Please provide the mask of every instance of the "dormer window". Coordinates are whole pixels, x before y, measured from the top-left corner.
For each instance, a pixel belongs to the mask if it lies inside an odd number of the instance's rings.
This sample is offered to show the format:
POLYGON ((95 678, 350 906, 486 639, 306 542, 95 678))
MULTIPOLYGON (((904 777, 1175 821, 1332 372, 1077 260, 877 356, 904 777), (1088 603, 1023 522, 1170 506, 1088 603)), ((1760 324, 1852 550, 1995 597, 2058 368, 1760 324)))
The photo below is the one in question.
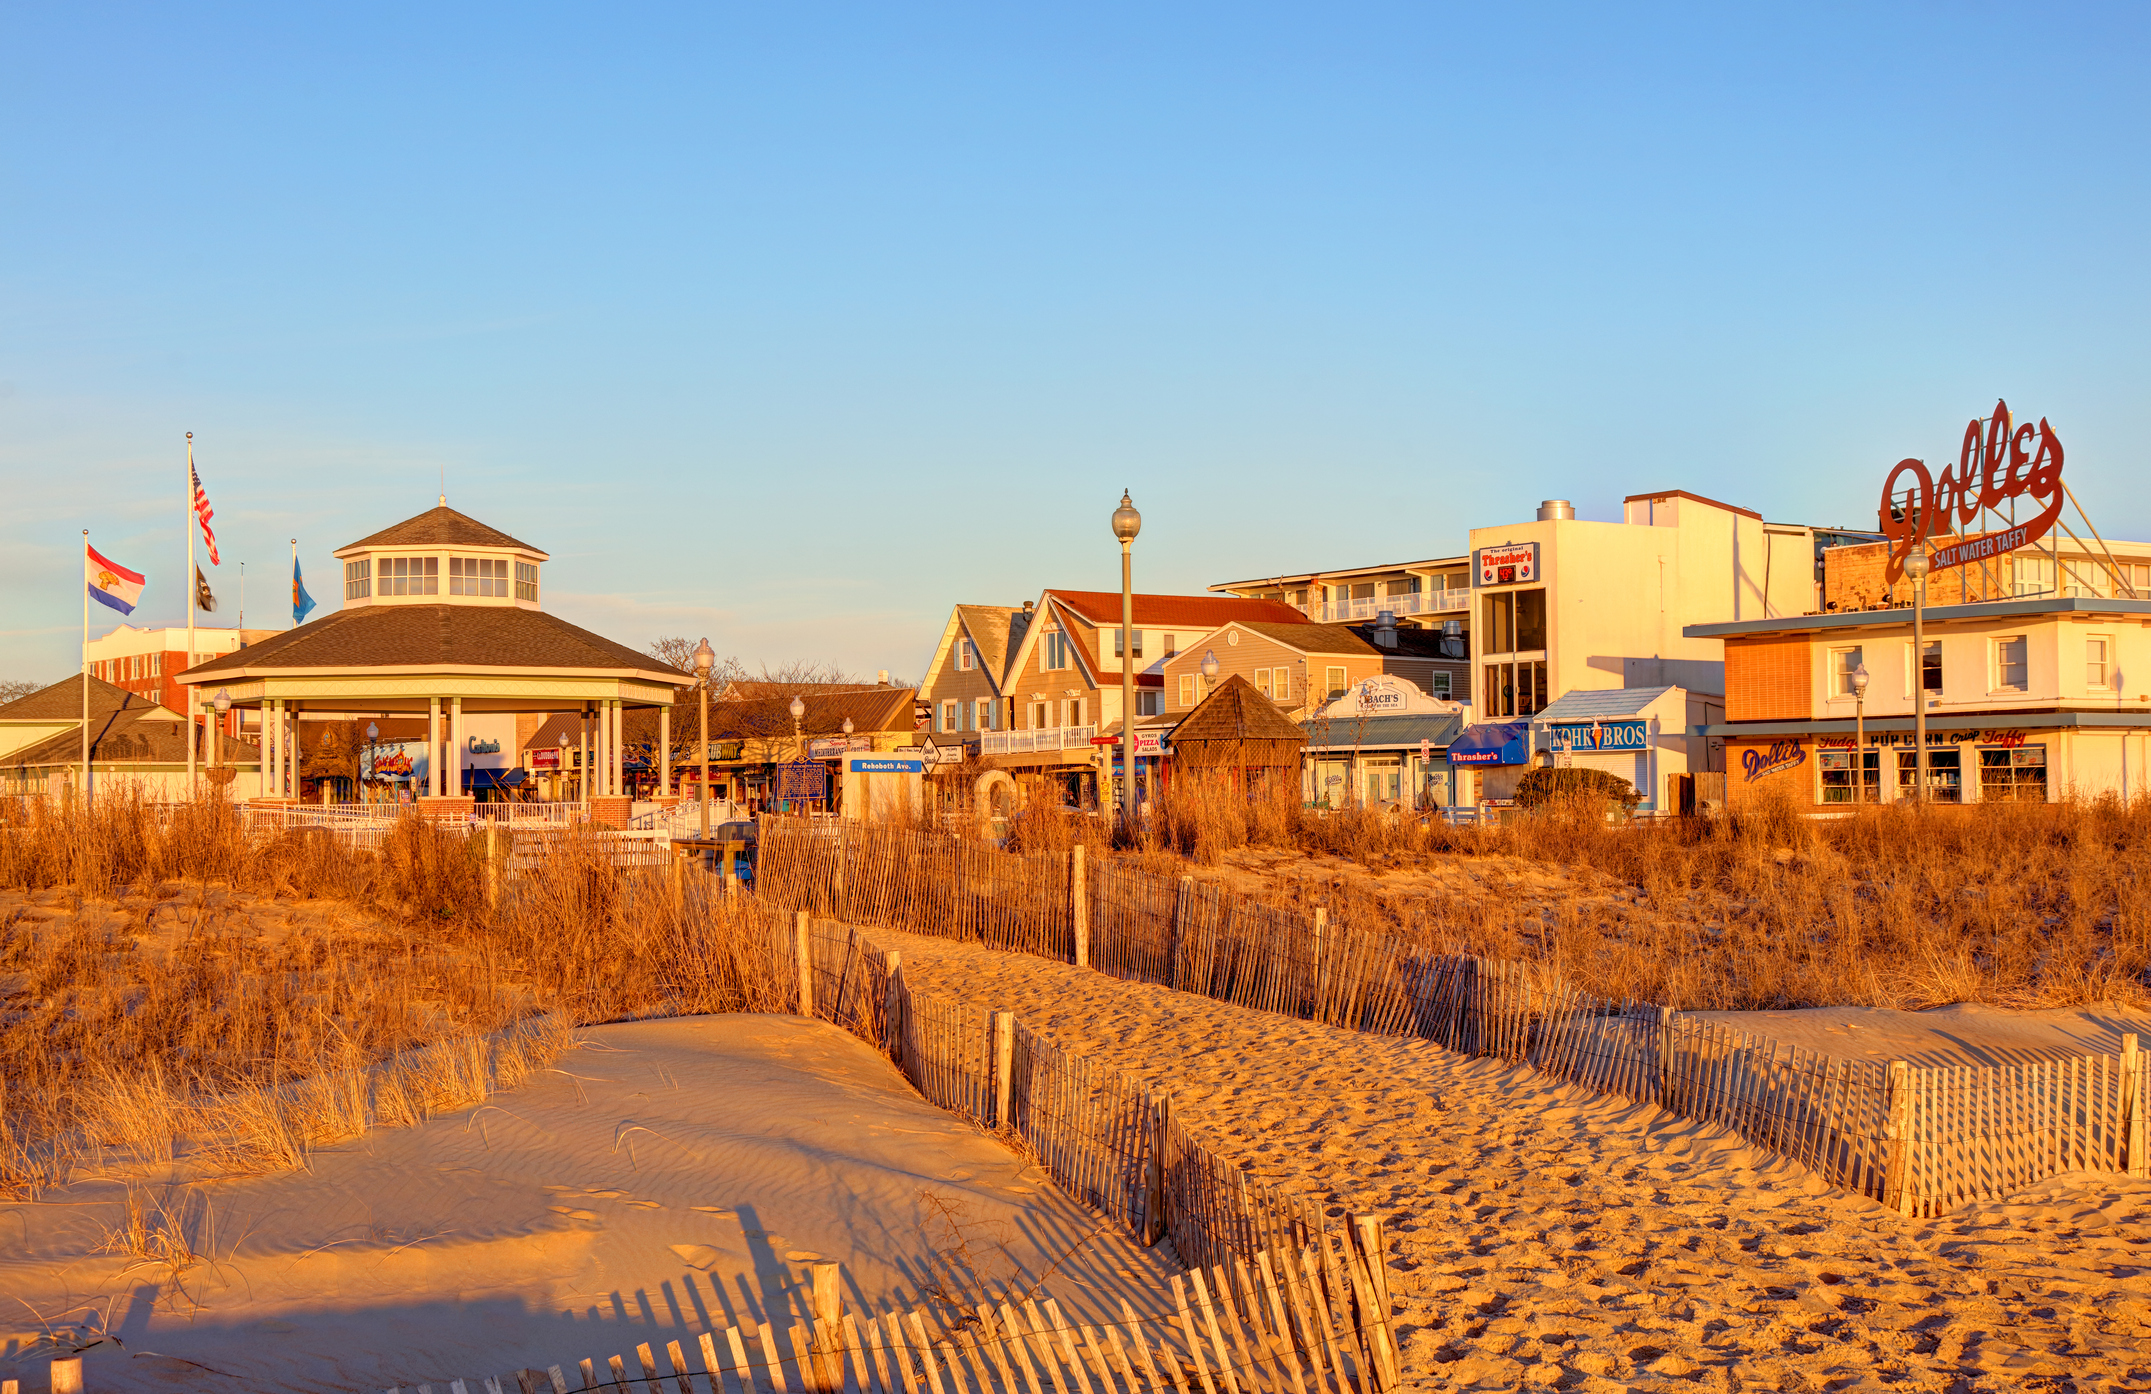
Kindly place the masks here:
POLYGON ((449 595, 507 598, 508 594, 508 561, 504 558, 477 558, 451 557, 450 563, 449 595))
POLYGON ((371 596, 371 558, 364 558, 345 562, 345 599, 362 599, 371 596))
POLYGON ((536 602, 538 598, 538 567, 536 563, 517 561, 515 565, 515 598, 520 601, 536 602))
POLYGON ((439 559, 435 557, 386 557, 378 559, 377 573, 378 594, 382 596, 434 595, 439 593, 439 559))

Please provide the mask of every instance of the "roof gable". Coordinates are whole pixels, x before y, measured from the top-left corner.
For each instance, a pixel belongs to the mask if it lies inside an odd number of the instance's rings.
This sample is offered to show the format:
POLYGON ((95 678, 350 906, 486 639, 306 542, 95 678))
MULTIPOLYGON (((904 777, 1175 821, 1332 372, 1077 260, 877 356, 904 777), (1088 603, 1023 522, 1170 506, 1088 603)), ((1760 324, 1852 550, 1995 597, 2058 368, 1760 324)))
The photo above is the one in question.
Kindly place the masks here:
POLYGON ((445 503, 336 550, 333 554, 340 557, 351 551, 388 547, 456 546, 517 549, 544 558, 548 555, 513 537, 446 506, 445 503))
MULTIPOLYGON (((1298 609, 1280 602, 1208 595, 1158 595, 1135 594, 1132 598, 1134 622, 1139 627, 1165 627, 1214 628, 1236 619, 1259 620, 1286 624, 1307 622, 1298 609)), ((1045 596, 1066 606, 1070 611, 1093 624, 1116 627, 1121 623, 1122 599, 1120 593, 1048 589, 1045 596)))

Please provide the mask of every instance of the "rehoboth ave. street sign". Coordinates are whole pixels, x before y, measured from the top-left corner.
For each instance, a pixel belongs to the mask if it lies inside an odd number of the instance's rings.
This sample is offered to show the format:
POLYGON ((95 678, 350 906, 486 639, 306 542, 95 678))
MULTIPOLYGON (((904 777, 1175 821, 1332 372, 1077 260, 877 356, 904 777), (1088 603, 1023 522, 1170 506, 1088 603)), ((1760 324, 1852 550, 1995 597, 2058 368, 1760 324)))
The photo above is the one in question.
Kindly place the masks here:
POLYGON ((1952 534, 1955 524, 1969 524, 1983 513, 2027 495, 2043 507, 2035 517, 1983 535, 1959 539, 1933 552, 1928 559, 1930 573, 1989 559, 2029 546, 2045 536, 2058 521, 2066 496, 2062 480, 2064 451, 2047 420, 2013 426, 2007 403, 1999 400, 1989 420, 1971 419, 1965 431, 1958 464, 1934 477, 1919 458, 1902 459, 1888 474, 1882 491, 1878 525, 1891 544, 1884 579, 1893 584, 1901 577, 1905 559, 1930 536, 1952 534), (1909 496, 1898 502, 1899 481, 1910 475, 1909 496))

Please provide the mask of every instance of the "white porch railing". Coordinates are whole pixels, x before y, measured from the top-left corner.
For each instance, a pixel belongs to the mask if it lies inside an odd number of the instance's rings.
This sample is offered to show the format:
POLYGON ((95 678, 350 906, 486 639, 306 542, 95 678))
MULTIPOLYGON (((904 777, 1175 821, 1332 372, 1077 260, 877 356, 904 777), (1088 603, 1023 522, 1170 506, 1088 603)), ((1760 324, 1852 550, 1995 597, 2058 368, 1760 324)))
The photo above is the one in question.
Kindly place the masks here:
POLYGON ((1326 623, 1341 623, 1375 619, 1383 609, 1397 616, 1442 613, 1463 613, 1469 609, 1470 588, 1447 588, 1408 594, 1353 598, 1330 601, 1307 607, 1311 617, 1326 623))
POLYGON ((1076 749, 1089 750, 1092 738, 1098 733, 1095 725, 1084 725, 1003 732, 990 731, 980 733, 980 751, 981 755, 1029 753, 1076 749))

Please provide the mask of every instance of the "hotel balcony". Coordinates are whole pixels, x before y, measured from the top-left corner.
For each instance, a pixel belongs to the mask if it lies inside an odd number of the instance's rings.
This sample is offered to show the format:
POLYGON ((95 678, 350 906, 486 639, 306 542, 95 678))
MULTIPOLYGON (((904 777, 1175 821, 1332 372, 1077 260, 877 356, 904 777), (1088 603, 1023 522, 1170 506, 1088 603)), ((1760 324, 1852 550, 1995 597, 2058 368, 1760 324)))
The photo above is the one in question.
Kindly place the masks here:
POLYGON ((1084 725, 1013 731, 989 731, 980 733, 980 755, 1029 753, 1067 749, 1088 749, 1097 731, 1096 725, 1084 725))
POLYGON ((1464 613, 1468 611, 1471 591, 1467 586, 1395 595, 1365 597, 1316 603, 1303 607, 1310 618, 1322 623, 1353 623, 1372 620, 1384 609, 1399 617, 1423 614, 1464 613))

